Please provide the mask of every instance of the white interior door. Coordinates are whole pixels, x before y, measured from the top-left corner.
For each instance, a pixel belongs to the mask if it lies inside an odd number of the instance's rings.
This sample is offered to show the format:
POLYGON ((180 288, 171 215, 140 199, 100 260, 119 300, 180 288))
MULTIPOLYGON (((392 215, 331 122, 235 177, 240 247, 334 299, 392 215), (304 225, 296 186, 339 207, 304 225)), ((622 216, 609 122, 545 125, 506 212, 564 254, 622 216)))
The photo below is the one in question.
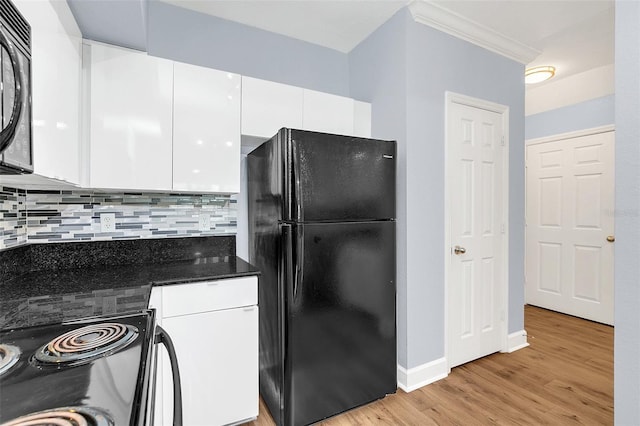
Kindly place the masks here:
POLYGON ((456 103, 448 103, 448 118, 447 153, 448 157, 447 172, 450 225, 450 236, 449 241, 451 249, 447 279, 447 312, 448 364, 453 367, 498 351, 502 348, 504 312, 503 306, 506 283, 506 271, 507 263, 505 247, 507 214, 505 207, 507 173, 505 157, 503 118, 502 113, 456 103))
POLYGON ((608 324, 613 324, 613 243, 614 219, 614 131, 527 145, 526 209, 526 303, 608 324))

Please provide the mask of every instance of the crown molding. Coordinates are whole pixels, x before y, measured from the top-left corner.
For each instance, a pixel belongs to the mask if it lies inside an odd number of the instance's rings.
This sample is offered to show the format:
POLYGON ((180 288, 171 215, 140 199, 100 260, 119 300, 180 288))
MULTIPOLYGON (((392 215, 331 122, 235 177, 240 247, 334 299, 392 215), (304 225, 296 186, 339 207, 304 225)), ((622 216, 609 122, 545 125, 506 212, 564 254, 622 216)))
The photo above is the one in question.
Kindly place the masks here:
POLYGON ((415 0, 409 5, 409 9, 415 21, 431 27, 481 47, 523 64, 528 64, 542 52, 532 47, 512 39, 494 30, 427 0, 415 0))

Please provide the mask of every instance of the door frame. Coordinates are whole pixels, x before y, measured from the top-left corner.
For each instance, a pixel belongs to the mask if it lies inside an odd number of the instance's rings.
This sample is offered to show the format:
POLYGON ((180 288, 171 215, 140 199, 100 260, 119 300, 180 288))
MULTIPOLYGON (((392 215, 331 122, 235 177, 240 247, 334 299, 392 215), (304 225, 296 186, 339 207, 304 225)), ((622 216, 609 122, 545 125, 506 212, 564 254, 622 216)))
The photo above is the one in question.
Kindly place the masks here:
POLYGON ((451 172, 449 149, 451 136, 450 131, 451 107, 455 104, 481 109, 500 114, 502 118, 503 146, 502 158, 503 176, 502 182, 503 200, 502 204, 503 220, 503 241, 501 254, 503 259, 502 276, 503 287, 499 293, 500 301, 500 315, 502 352, 508 351, 508 295, 509 283, 508 279, 509 273, 509 107, 501 104, 452 92, 445 91, 445 136, 444 140, 445 162, 445 175, 444 179, 445 201, 444 216, 445 230, 444 251, 445 267, 444 275, 445 293, 444 320, 445 328, 444 339, 445 347, 444 354, 447 364, 448 373, 451 371, 449 352, 449 321, 450 305, 449 307, 450 269, 452 264, 451 215, 452 210, 450 193, 452 185, 450 176, 451 172))
POLYGON ((533 145, 542 143, 551 142, 570 139, 597 134, 610 132, 615 130, 615 124, 610 124, 581 130, 568 132, 542 137, 530 139, 525 140, 525 146, 533 145))

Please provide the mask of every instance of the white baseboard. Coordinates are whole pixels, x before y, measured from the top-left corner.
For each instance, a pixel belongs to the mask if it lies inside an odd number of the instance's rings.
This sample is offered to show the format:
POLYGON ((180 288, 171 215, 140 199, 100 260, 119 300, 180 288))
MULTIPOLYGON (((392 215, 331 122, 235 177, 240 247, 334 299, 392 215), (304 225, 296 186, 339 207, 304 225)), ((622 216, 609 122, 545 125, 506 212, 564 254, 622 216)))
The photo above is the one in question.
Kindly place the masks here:
POLYGON ((527 341, 527 333, 525 329, 509 334, 507 338, 507 346, 506 350, 500 351, 506 353, 511 353, 518 350, 529 346, 529 343, 527 341))
POLYGON ((406 392, 410 392, 419 388, 427 385, 443 378, 447 377, 449 371, 445 357, 441 358, 407 370, 399 365, 398 366, 398 387, 399 387, 406 392))
MULTIPOLYGON (((448 376, 449 370, 446 359, 444 357, 407 370, 399 364, 397 368, 398 387, 406 392, 410 392, 448 376)), ((510 353, 529 346, 527 339, 527 334, 525 330, 520 331, 509 334, 507 338, 507 349, 501 352, 510 353)))

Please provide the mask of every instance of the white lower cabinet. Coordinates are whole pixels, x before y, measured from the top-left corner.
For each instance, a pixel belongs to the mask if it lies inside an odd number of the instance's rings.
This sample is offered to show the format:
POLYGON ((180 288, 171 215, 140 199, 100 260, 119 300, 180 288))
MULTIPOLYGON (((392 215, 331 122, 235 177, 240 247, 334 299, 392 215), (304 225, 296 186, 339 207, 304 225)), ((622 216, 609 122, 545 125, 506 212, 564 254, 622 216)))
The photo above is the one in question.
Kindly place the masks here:
MULTIPOLYGON (((234 424, 258 417, 258 329, 257 276, 197 283, 181 284, 153 288, 150 306, 157 309, 157 321, 169 334, 176 349, 182 384, 183 426, 209 426, 234 424), (189 309, 189 300, 193 301, 189 309)), ((160 347, 158 366, 154 425, 171 425, 173 417, 173 386, 169 361, 165 351, 160 347)))

